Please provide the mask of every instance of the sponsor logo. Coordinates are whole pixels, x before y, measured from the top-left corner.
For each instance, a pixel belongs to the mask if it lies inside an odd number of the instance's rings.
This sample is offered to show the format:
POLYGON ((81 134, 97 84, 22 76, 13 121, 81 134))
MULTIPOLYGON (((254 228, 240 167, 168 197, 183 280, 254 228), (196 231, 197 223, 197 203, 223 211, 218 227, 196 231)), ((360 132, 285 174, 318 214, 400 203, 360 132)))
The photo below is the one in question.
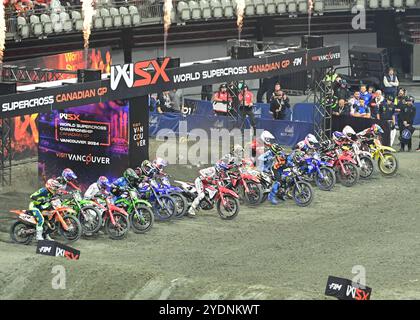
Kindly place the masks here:
POLYGON ((325 295, 330 296, 336 297, 337 299, 344 300, 369 300, 371 293, 372 289, 368 287, 359 284, 347 279, 335 277, 333 276, 329 276, 326 287, 325 291, 325 295))
POLYGON ((7 112, 14 111, 17 109, 25 109, 29 108, 40 107, 53 104, 54 102, 54 96, 46 96, 44 97, 36 98, 28 100, 15 101, 11 102, 3 103, 2 106, 2 112, 7 112))
POLYGON ((229 67, 209 70, 205 70, 200 73, 200 72, 189 73, 179 74, 174 75, 173 78, 174 83, 181 83, 203 79, 203 80, 207 79, 218 78, 227 76, 248 74, 247 66, 240 66, 238 67, 229 67))
POLYGON ((52 247, 48 246, 42 246, 39 250, 40 253, 51 253, 52 247))
POLYGON ((66 158, 71 161, 80 162, 82 162, 86 164, 86 165, 95 164, 109 165, 110 163, 110 158, 108 157, 99 156, 95 156, 91 154, 85 155, 76 154, 64 153, 56 153, 57 158, 66 158))
POLYGON ((330 61, 336 59, 340 59, 341 55, 340 52, 336 53, 329 52, 329 53, 322 55, 318 56, 314 56, 311 58, 313 62, 314 61, 330 61))
POLYGON ((86 99, 93 98, 97 96, 102 96, 106 94, 108 90, 107 87, 101 87, 97 89, 90 89, 77 91, 66 93, 64 93, 56 95, 55 101, 58 103, 68 102, 86 99))
POLYGON ((64 113, 60 113, 59 116, 60 119, 64 119, 68 121, 80 121, 80 115, 76 114, 70 114, 64 113))
POLYGON ((261 73, 270 72, 274 71, 288 68, 291 62, 288 58, 285 60, 279 61, 271 63, 252 65, 248 67, 249 73, 261 73))
POLYGON ((170 81, 166 73, 166 67, 171 58, 165 58, 161 65, 155 60, 150 60, 138 62, 134 64, 117 65, 111 66, 111 73, 110 82, 111 90, 116 90, 120 84, 121 81, 123 80, 128 88, 132 88, 145 86, 149 85, 154 84, 161 78, 165 83, 170 81), (154 75, 149 71, 145 70, 151 66, 152 66, 154 70, 154 75))
POLYGON ((369 298, 370 292, 367 292, 367 291, 360 288, 355 287, 351 285, 349 285, 347 286, 346 295, 348 297, 352 296, 352 299, 357 300, 369 300, 369 298))
POLYGON ((329 288, 332 290, 339 290, 337 291, 341 290, 342 286, 342 284, 339 284, 333 283, 329 285, 329 288))
POLYGON ((59 248, 57 245, 55 255, 57 257, 64 257, 70 260, 78 260, 80 255, 78 254, 65 249, 59 248))
POLYGON ((39 254, 58 257, 64 257, 71 260, 78 260, 80 257, 80 251, 66 245, 64 245, 56 241, 42 240, 38 242, 37 247, 37 251, 35 251, 39 254))

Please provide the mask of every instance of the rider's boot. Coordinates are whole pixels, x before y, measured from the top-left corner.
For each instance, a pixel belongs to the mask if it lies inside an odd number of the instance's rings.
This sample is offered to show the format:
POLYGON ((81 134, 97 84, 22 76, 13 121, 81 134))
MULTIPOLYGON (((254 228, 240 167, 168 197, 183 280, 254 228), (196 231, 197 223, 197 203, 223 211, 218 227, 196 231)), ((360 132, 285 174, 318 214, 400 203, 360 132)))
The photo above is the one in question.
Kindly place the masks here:
POLYGON ((277 205, 278 203, 277 199, 276 198, 279 187, 279 182, 276 181, 273 185, 271 190, 268 196, 268 200, 274 205, 277 205))
POLYGON ((193 216, 197 215, 196 214, 196 212, 194 208, 192 207, 194 206, 190 206, 190 207, 188 211, 188 215, 193 216))
POLYGON ((50 236, 48 233, 45 235, 45 240, 54 241, 50 236))
POLYGON ((43 227, 41 226, 36 226, 36 239, 37 241, 41 241, 44 240, 43 235, 42 236, 43 232, 43 227))

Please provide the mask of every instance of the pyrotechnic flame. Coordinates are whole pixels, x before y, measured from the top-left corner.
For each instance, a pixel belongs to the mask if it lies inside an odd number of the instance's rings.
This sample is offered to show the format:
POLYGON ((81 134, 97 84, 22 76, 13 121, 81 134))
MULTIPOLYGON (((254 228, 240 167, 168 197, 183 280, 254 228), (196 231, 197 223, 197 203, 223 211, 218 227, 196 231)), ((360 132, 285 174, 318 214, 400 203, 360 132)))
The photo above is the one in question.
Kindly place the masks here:
POLYGON ((164 56, 166 56, 166 43, 169 30, 171 23, 171 15, 173 7, 173 5, 172 0, 164 0, 163 10, 164 12, 164 56))
POLYGON ((91 32, 92 22, 93 17, 95 10, 94 11, 94 6, 95 0, 82 0, 82 12, 84 16, 83 25, 83 29, 84 47, 86 50, 89 46, 89 40, 91 32))
POLYGON ((236 3, 237 19, 237 23, 239 39, 240 39, 241 31, 242 33, 244 15, 245 7, 245 0, 237 0, 236 3))
POLYGON ((0 6, 0 66, 3 62, 3 59, 5 47, 6 33, 6 27, 5 16, 4 3, 5 2, 1 1, 2 2, 0 6))

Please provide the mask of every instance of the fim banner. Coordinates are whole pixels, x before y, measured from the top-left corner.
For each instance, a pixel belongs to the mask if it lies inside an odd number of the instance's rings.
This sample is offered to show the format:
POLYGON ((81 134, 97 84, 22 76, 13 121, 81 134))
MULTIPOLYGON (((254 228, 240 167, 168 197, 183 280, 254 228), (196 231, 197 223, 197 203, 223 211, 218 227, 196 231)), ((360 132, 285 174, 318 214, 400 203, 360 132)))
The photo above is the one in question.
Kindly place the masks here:
POLYGON ((329 276, 328 279, 325 291, 325 295, 335 297, 340 300, 370 300, 371 293, 372 289, 366 286, 360 285, 362 284, 355 283, 350 280, 333 276, 329 276))
POLYGON ((67 258, 69 260, 79 260, 80 256, 80 251, 55 241, 43 240, 42 241, 38 241, 36 252, 38 254, 49 255, 47 256, 63 257, 67 258))

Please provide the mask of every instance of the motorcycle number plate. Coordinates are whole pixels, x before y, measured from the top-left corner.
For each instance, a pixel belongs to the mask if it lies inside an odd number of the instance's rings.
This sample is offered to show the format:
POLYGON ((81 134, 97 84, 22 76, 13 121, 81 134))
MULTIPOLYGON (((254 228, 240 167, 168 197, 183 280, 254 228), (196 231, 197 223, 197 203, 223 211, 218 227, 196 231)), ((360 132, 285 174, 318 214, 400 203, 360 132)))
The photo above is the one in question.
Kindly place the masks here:
POLYGON ((23 214, 19 215, 19 218, 24 221, 36 224, 36 221, 34 217, 27 214, 23 214))
POLYGON ((52 201, 51 200, 51 205, 55 208, 62 206, 60 205, 62 204, 60 199, 56 199, 52 201))
POLYGON ((77 201, 81 201, 82 199, 81 195, 79 193, 75 193, 74 195, 74 199, 77 201))
POLYGON ((217 191, 218 190, 209 190, 208 188, 208 191, 210 199, 211 199, 216 195, 217 191))

